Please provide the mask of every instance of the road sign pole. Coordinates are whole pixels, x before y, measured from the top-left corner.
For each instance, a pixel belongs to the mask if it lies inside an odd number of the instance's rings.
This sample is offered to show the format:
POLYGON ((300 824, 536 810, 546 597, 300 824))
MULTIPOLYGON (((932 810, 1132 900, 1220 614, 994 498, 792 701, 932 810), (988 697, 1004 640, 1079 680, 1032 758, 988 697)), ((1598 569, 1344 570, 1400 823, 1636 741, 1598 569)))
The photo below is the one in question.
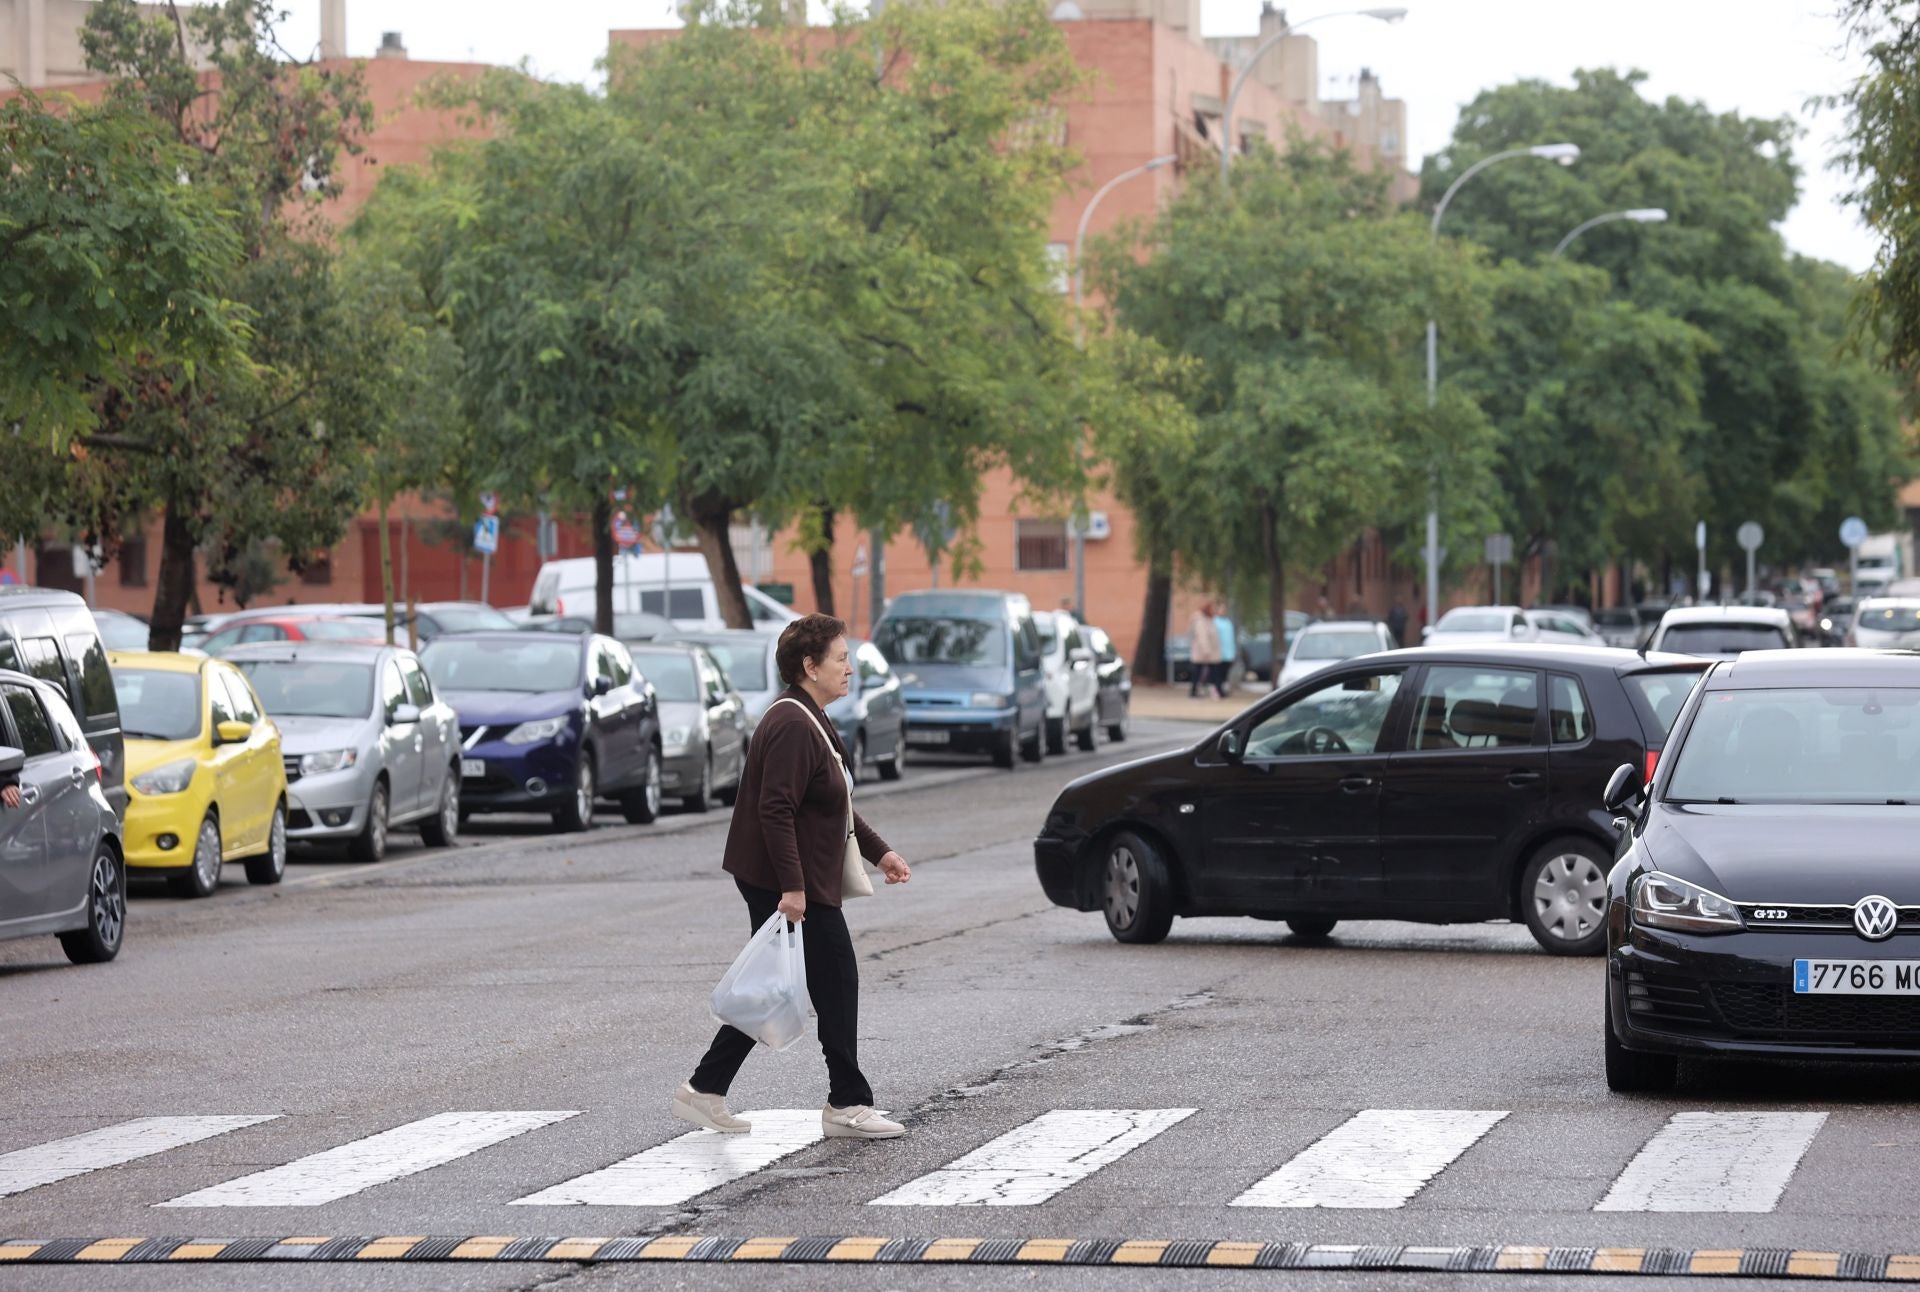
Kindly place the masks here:
POLYGON ((1749 549, 1746 555, 1747 559, 1747 567, 1746 588, 1750 595, 1756 590, 1756 552, 1749 549))
POLYGON ((483 566, 481 592, 481 601, 485 604, 490 604, 490 581, 491 553, 483 553, 483 566))
POLYGON ((1501 561, 1494 561, 1493 565, 1494 587, 1493 604, 1497 605, 1502 604, 1503 581, 1502 581, 1503 569, 1501 561))

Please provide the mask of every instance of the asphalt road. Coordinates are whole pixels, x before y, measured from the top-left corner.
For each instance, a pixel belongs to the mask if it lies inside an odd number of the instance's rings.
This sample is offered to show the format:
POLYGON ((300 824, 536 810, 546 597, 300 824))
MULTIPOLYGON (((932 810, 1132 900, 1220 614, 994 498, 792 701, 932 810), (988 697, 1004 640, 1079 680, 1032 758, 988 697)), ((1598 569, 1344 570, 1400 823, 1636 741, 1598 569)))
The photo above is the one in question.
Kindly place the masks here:
POLYGON ((381 865, 298 859, 277 889, 230 881, 207 902, 137 896, 124 954, 109 967, 67 967, 51 939, 0 945, 0 1289, 1054 1287, 1610 1287, 1645 1279, 1314 1270, 1047 1269, 1043 1267, 602 1265, 551 1263, 32 1267, 7 1261, 7 1239, 151 1237, 850 1235, 983 1239, 1223 1240, 1352 1246, 1911 1251, 1920 1141, 1909 1070, 1834 1067, 1688 1069, 1672 1098, 1612 1097, 1599 1073, 1600 964, 1541 956, 1517 927, 1345 924, 1322 946, 1253 920, 1181 921, 1161 947, 1121 947, 1094 916, 1053 909, 1037 891, 1028 844, 1066 778, 1197 735, 1197 728, 1139 722, 1132 742, 1008 772, 921 759, 900 785, 862 787, 861 810, 915 866, 914 882, 847 908, 862 957, 862 1059, 883 1103, 910 1126, 902 1141, 808 1142, 825 1086, 816 1049, 755 1053, 730 1099, 735 1110, 786 1110, 722 1151, 667 1116, 667 1100, 711 1035, 705 997, 748 933, 744 907, 718 868, 726 812, 554 837, 526 822, 480 823, 452 853, 405 844, 381 865))

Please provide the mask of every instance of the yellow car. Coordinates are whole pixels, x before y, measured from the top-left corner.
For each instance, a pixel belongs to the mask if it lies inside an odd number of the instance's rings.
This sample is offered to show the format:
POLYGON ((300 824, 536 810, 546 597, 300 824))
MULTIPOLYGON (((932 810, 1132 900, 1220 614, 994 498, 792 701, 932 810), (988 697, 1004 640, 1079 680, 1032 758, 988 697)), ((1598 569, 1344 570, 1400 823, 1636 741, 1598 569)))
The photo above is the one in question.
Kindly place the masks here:
POLYGON ((244 860, 248 880, 256 884, 277 884, 284 875, 287 852, 287 783, 278 728, 265 715, 246 678, 232 666, 210 657, 126 650, 109 655, 124 729, 128 802, 124 826, 126 862, 130 875, 165 874, 176 895, 202 897, 216 891, 224 862, 244 860))

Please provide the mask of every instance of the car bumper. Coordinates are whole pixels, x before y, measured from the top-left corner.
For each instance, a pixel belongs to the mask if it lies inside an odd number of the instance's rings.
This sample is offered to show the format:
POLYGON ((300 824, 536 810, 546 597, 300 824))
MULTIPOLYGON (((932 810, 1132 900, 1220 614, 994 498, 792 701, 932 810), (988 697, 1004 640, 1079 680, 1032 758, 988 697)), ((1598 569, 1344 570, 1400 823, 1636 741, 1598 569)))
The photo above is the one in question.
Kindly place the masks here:
POLYGON ((290 781, 288 792, 288 837, 291 842, 304 842, 355 837, 363 830, 378 769, 369 763, 363 763, 350 770, 299 777, 290 781))
POLYGON ((1056 905, 1077 910, 1090 910, 1096 908, 1080 890, 1078 865, 1083 839, 1055 834, 1043 834, 1034 840, 1034 850, 1036 874, 1045 896, 1056 905))
POLYGON ((705 762, 705 751, 696 745, 678 753, 668 753, 663 756, 661 772, 661 786, 663 793, 670 794, 698 787, 705 762))
POLYGON ((929 752, 992 753, 1004 737, 1017 731, 1018 709, 992 710, 953 708, 942 710, 908 710, 905 724, 905 740, 910 747, 929 752))
POLYGON ((510 746, 501 741, 487 741, 463 751, 463 763, 478 759, 485 767, 480 776, 462 775, 461 810, 463 814, 542 811, 562 806, 571 799, 578 767, 579 745, 570 739, 565 745, 550 743, 527 746, 510 746))
POLYGON ((1901 934, 1874 944, 1847 932, 1749 932, 1701 936, 1633 927, 1609 955, 1609 1009, 1616 1034, 1627 1048, 1676 1054, 1807 1058, 1920 1059, 1920 996, 1796 995, 1793 985, 1795 959, 1920 960, 1920 934, 1901 934))
POLYGON ((211 797, 201 786, 207 775, 203 772, 182 793, 149 797, 130 790, 123 829, 124 862, 128 868, 155 871, 176 871, 191 868, 199 827, 210 805, 211 797), (161 847, 162 841, 171 837, 171 847, 161 847))

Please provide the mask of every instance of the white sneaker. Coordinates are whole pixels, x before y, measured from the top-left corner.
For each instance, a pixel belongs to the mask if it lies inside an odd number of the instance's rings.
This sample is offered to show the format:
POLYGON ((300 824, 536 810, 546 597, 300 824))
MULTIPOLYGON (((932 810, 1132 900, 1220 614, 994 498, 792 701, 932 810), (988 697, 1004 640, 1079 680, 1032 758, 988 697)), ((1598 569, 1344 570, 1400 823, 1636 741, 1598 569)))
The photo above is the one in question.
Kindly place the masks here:
POLYGON ((881 1111, 869 1106, 856 1106, 837 1108, 830 1105, 823 1109, 822 1118, 823 1134, 830 1138, 886 1139, 904 1136, 906 1128, 899 1123, 888 1119, 881 1111))
POLYGON ((683 1083, 673 1096, 671 1110, 674 1117, 711 1131, 732 1134, 745 1134, 751 1132, 751 1123, 732 1115, 728 1110, 723 1096, 695 1092, 689 1083, 683 1083))

